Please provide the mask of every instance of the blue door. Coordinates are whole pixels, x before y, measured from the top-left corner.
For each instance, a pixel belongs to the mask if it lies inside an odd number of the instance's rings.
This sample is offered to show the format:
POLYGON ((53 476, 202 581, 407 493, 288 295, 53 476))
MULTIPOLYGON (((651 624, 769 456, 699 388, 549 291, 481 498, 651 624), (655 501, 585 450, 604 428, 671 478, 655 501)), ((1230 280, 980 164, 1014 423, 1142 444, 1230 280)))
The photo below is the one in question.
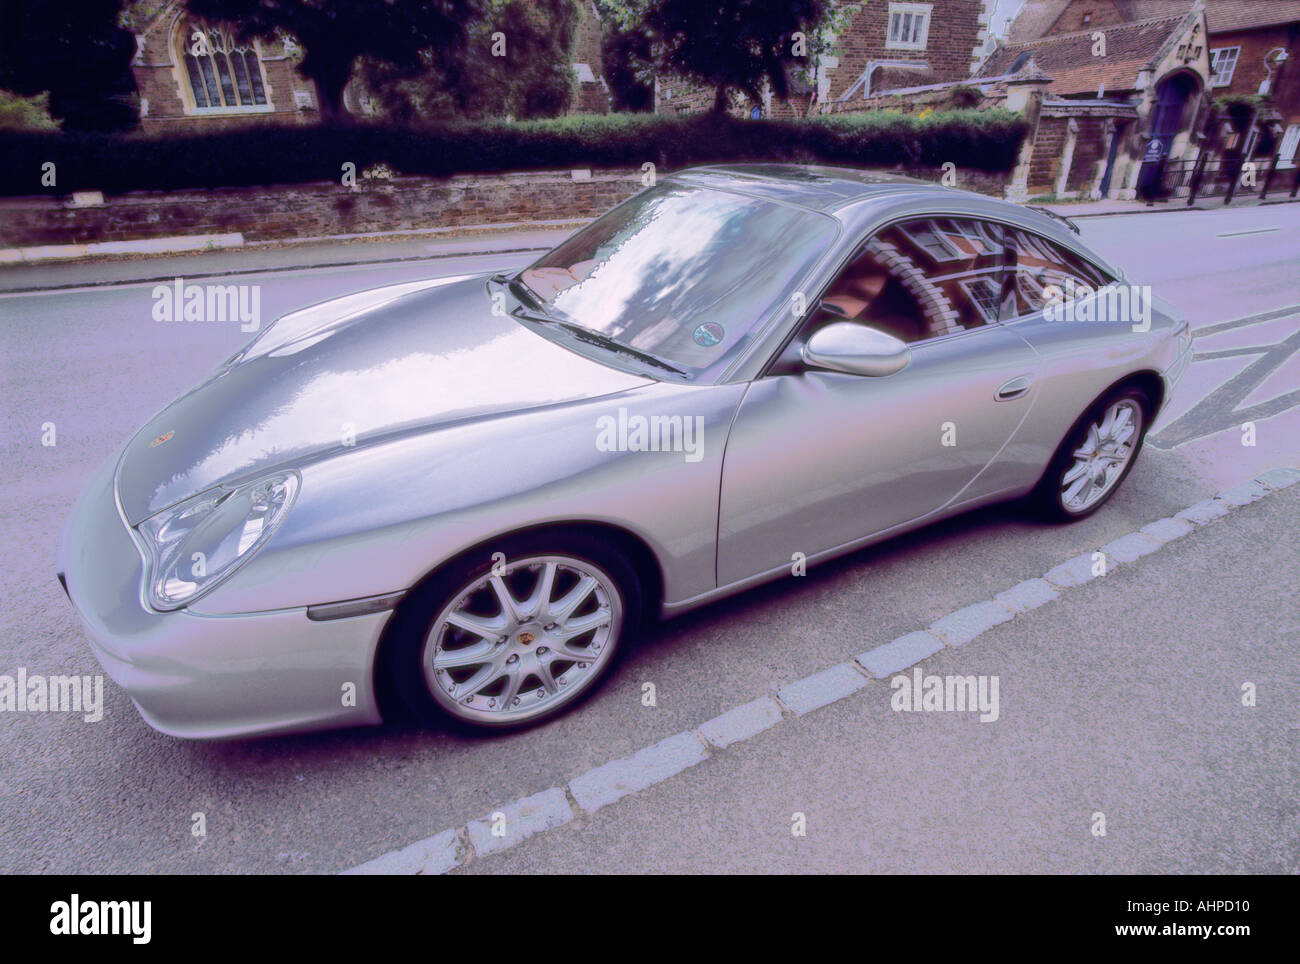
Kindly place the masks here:
POLYGON ((1143 164, 1139 179, 1139 196, 1147 199, 1165 196, 1163 177, 1172 141, 1181 129, 1188 102, 1196 86, 1188 74, 1179 74, 1163 80, 1157 89, 1157 97, 1151 116, 1150 139, 1143 157, 1143 164))

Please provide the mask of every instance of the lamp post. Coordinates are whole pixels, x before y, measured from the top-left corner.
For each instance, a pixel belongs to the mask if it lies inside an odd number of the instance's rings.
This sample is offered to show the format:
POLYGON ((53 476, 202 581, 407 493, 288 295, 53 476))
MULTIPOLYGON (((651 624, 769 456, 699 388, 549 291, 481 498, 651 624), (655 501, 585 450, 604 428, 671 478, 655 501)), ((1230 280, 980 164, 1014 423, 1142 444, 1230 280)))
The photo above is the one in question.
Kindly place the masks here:
POLYGON ((1261 82, 1258 92, 1261 96, 1267 96, 1273 88, 1273 66, 1269 63, 1276 53, 1276 64, 1278 72, 1277 80, 1279 84, 1284 67, 1289 58, 1289 51, 1284 47, 1275 47, 1265 54, 1263 61, 1266 71, 1266 78, 1261 82))
POLYGON ((1281 124, 1275 121, 1270 126, 1270 131, 1274 137, 1275 148, 1268 172, 1265 176, 1259 197, 1262 201, 1266 197, 1278 164, 1281 152, 1283 128, 1281 124))

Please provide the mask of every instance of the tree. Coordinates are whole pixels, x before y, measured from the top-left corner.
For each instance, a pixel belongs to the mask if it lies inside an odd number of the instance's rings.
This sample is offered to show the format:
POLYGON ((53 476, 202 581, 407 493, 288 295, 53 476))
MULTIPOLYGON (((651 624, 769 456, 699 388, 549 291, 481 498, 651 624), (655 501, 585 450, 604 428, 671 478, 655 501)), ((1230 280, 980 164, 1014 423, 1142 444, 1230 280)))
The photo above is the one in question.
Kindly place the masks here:
POLYGON ((646 75, 652 58, 649 36, 638 27, 630 30, 612 29, 605 37, 602 51, 603 75, 608 85, 614 111, 646 111, 654 108, 654 91, 652 81, 646 75))
POLYGON ((60 125, 49 113, 49 93, 45 92, 29 97, 14 94, 8 91, 0 90, 0 130, 57 131, 60 125))
POLYGON ((812 51, 815 33, 833 4, 826 0, 602 0, 604 7, 612 12, 621 29, 641 29, 648 40, 655 68, 670 73, 680 75, 715 88, 714 111, 725 111, 730 90, 741 90, 755 100, 761 99, 764 82, 778 99, 788 97, 787 65, 806 63, 804 50, 812 51), (804 35, 804 48, 797 46, 795 33, 804 35))
POLYGON ((73 5, 43 0, 0 0, 0 88, 27 97, 49 92, 49 112, 69 130, 121 130, 136 124, 135 86, 130 64, 136 47, 132 34, 118 25, 120 0, 81 0, 73 5))
POLYGON ((281 32, 293 35, 305 52, 298 70, 314 81, 320 94, 322 118, 331 121, 346 119, 342 97, 358 57, 369 57, 398 69, 415 70, 426 64, 429 52, 437 54, 458 49, 464 44, 468 26, 480 18, 488 0, 284 0, 186 0, 187 7, 195 16, 230 23, 242 36, 270 38, 281 32))
POLYGON ((426 51, 421 68, 401 68, 363 57, 361 79, 386 116, 398 121, 458 117, 480 118, 508 116, 518 118, 553 116, 563 113, 570 103, 575 79, 568 63, 575 19, 573 0, 493 0, 485 18, 467 27, 466 42, 456 50, 426 51))

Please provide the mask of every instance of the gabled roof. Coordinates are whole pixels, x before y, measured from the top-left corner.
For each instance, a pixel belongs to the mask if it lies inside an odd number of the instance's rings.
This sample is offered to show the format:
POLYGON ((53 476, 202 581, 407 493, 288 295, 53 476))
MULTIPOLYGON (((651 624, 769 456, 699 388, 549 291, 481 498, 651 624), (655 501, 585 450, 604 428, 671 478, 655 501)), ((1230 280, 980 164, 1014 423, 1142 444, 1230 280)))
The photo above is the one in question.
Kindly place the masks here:
POLYGON ((1009 43, 1025 43, 1040 38, 1049 30, 1069 5, 1072 0, 1025 0, 1024 4, 1016 15, 1009 27, 1007 37, 1009 43))
POLYGON ((1048 91, 1057 96, 1095 93, 1102 83, 1108 91, 1133 90, 1140 71, 1153 65, 1172 34, 1184 20, 1183 14, 1109 26, 1105 28, 1106 57, 1093 56, 1093 34, 1091 30, 1045 37, 1023 43, 1007 44, 993 53, 977 72, 976 77, 996 76, 1010 72, 1013 64, 1023 54, 1031 54, 1035 64, 1053 78, 1048 91))

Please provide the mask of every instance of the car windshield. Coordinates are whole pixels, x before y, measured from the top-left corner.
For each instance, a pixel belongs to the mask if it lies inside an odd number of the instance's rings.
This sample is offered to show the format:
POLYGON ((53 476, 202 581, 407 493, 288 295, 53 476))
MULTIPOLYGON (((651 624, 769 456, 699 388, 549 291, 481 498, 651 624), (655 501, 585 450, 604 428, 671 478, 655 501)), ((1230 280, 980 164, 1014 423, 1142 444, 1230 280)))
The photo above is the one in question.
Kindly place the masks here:
POLYGON ((667 182, 643 192, 602 216, 517 276, 533 292, 550 319, 596 333, 587 343, 616 343, 663 362, 691 379, 722 374, 757 333, 773 308, 791 304, 796 287, 830 245, 838 231, 834 219, 808 210, 723 191, 667 182))

